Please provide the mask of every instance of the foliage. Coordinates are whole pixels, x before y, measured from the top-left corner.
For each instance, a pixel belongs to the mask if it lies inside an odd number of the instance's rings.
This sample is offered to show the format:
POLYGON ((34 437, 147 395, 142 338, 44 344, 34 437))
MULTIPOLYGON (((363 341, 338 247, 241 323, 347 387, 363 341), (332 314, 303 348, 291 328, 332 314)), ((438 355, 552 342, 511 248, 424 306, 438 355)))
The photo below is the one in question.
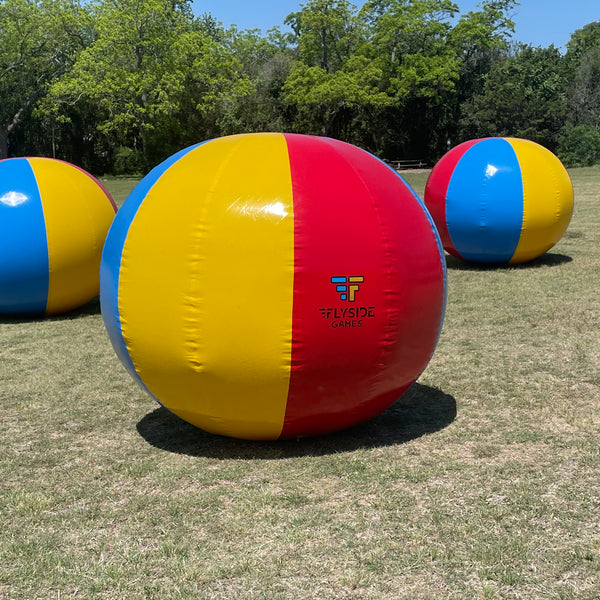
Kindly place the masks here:
MULTIPOLYGON (((58 106, 73 104, 82 100, 98 107, 97 131, 115 147, 128 146, 148 161, 146 168, 165 157, 174 149, 168 143, 173 138, 187 138, 180 133, 190 120, 203 122, 208 130, 219 111, 233 92, 243 90, 247 80, 238 70, 236 58, 194 24, 187 2, 173 2, 169 0, 109 0, 96 6, 95 18, 97 37, 81 54, 70 72, 52 86, 50 94, 58 106)), ((70 118, 63 112, 64 121, 70 118)))
POLYGON ((36 102, 43 98, 52 83, 69 71, 81 50, 91 39, 90 23, 86 9, 76 0, 7 0, 0 4, 0 95, 0 158, 6 157, 9 149, 9 136, 31 116, 31 112, 36 102))
POLYGON ((563 130, 561 135, 558 139, 558 146, 557 155, 565 165, 569 167, 582 166, 591 166, 600 163, 600 132, 598 128, 587 125, 568 125, 563 130))
POLYGON ((293 59, 291 53, 295 37, 288 33, 283 33, 277 28, 273 28, 263 37, 258 30, 241 31, 234 27, 221 32, 221 39, 240 63, 241 72, 248 76, 247 86, 243 93, 236 94, 231 100, 227 117, 220 121, 221 134, 258 131, 281 131, 289 128, 286 106, 283 102, 283 86, 288 76, 293 59))
POLYGON ((340 69, 347 58, 354 54, 360 40, 360 24, 355 12, 355 7, 346 0, 309 0, 298 13, 293 13, 288 16, 285 21, 292 29, 297 37, 299 60, 310 66, 317 66, 327 73, 331 73, 340 69))
POLYGON ((211 14, 194 15, 191 0, 8 0, 0 4, 0 155, 37 154, 60 157, 97 173, 131 169, 145 171, 176 150, 204 139, 233 133, 257 131, 291 131, 336 137, 359 145, 387 159, 417 158, 434 163, 449 147, 470 138, 492 135, 512 135, 529 138, 557 150, 559 135, 571 140, 573 127, 583 125, 600 131, 600 22, 591 23, 573 33, 564 56, 556 47, 538 48, 510 43, 514 25, 510 17, 517 0, 483 0, 476 10, 460 14, 458 5, 450 0, 368 0, 359 8, 347 0, 309 0, 284 20, 284 29, 274 28, 268 31, 227 29, 211 14))
POLYGON ((463 116, 461 124, 465 131, 476 133, 481 136, 513 136, 531 139, 553 150, 556 148, 556 139, 564 122, 566 109, 564 92, 565 84, 561 68, 561 55, 555 47, 543 48, 535 48, 525 45, 517 45, 504 59, 493 62, 486 77, 482 91, 463 104, 463 116))
POLYGON ((569 66, 571 71, 580 63, 586 53, 591 50, 600 46, 600 21, 587 24, 573 33, 567 45, 567 52, 565 57, 566 61, 569 66))
POLYGON ((600 129, 600 42, 599 45, 586 51, 583 55, 576 70, 574 71, 569 89, 568 102, 570 110, 570 120, 575 123, 584 124, 600 129))
POLYGON ((144 166, 139 151, 134 150, 133 148, 120 146, 115 152, 114 157, 113 170, 115 175, 121 175, 142 174, 144 170, 144 166))

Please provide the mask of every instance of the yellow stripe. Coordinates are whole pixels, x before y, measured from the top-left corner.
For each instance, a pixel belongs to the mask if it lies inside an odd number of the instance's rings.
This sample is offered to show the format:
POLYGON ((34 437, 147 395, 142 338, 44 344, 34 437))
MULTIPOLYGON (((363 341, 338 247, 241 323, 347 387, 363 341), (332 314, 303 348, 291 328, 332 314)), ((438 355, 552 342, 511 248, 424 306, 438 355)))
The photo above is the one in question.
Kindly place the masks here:
POLYGON ((46 227, 49 262, 49 287, 46 314, 55 314, 76 308, 95 297, 99 292, 99 268, 102 250, 108 230, 116 213, 104 192, 94 179, 72 165, 63 162, 39 158, 29 158, 40 191, 46 227))
POLYGON ((573 189, 569 175, 557 157, 546 149, 530 141, 512 138, 507 139, 514 148, 521 166, 524 192, 524 213, 520 241, 510 262, 514 264, 528 261, 543 254, 559 241, 569 225, 573 209, 573 189))
POLYGON ((290 375, 294 256, 293 251, 293 200, 287 144, 281 133, 255 136, 242 135, 213 140, 186 154, 157 181, 140 207, 125 242, 121 265, 119 301, 123 335, 136 370, 152 394, 165 406, 189 422, 211 432, 249 439, 276 439, 282 432, 290 375))

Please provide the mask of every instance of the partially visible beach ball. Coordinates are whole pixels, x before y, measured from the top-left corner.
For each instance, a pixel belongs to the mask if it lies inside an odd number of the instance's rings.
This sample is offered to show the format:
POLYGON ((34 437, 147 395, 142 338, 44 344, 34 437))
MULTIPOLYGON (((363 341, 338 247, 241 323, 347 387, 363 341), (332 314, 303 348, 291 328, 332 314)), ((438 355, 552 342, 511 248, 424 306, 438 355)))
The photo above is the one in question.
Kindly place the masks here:
POLYGON ((101 310, 114 350, 135 380, 164 407, 188 422, 210 432, 239 438, 268 440, 329 433, 370 419, 392 404, 418 378, 432 356, 440 332, 445 304, 445 261, 436 229, 422 202, 399 175, 374 156, 350 144, 328 138, 274 133, 222 137, 183 150, 156 167, 139 183, 122 206, 108 234, 101 265, 101 310))
POLYGON ((425 203, 435 221, 445 249, 449 254, 469 262, 515 264, 527 262, 544 254, 558 242, 566 231, 572 215, 574 199, 572 184, 568 173, 558 158, 543 146, 528 140, 507 137, 478 139, 465 142, 451 149, 434 167, 427 181, 425 192, 425 203))
POLYGON ((103 245, 116 211, 116 206, 108 193, 98 181, 85 171, 71 164, 50 158, 30 157, 0 160, 0 315, 57 314, 79 307, 99 294, 99 267, 103 245))

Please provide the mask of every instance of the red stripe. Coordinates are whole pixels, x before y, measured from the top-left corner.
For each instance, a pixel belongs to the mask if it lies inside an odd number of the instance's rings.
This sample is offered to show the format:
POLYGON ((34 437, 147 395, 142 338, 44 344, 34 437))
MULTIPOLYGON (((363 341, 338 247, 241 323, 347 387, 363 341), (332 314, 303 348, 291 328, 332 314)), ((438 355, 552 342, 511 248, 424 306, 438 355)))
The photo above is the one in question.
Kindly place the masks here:
POLYGON ((335 140, 286 134, 294 197, 295 272, 290 385, 282 437, 323 433, 349 426, 375 416, 397 398, 420 374, 433 352, 439 331, 444 290, 442 260, 431 224, 419 203, 398 175, 371 155, 355 147, 335 140), (363 276, 354 302, 341 300, 331 277, 363 276))
POLYGON ((444 249, 454 256, 462 258, 454 246, 449 233, 446 220, 446 199, 448 189, 452 175, 459 161, 468 150, 468 149, 481 140, 476 139, 464 142, 458 145, 445 154, 435 166, 431 172, 426 184, 425 193, 425 203, 437 227, 444 249))

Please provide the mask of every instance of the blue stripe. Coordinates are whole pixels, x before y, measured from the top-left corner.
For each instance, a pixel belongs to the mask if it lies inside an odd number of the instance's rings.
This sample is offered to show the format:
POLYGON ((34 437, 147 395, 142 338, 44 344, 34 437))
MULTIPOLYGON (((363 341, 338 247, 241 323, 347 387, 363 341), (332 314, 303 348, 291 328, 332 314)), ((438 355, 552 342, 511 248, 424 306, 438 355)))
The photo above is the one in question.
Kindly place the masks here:
POLYGON ((346 283, 347 279, 346 277, 331 277, 331 283, 346 283))
POLYGON ((42 313, 46 310, 49 284, 49 262, 45 221, 39 188, 32 168, 28 160, 23 158, 0 161, 0 313, 9 314, 42 313))
POLYGON ((474 145, 461 158, 454 171, 448 188, 446 204, 446 218, 448 230, 454 247, 465 260, 476 262, 508 262, 513 256, 520 238, 523 215, 523 187, 520 166, 512 145, 503 138, 485 139, 474 145))
POLYGON ((100 268, 100 299, 102 315, 110 340, 117 355, 131 376, 151 395, 136 371, 123 338, 118 297, 122 253, 130 227, 143 201, 151 189, 164 173, 175 163, 188 153, 207 142, 203 142, 182 150, 164 161, 147 174, 133 190, 117 213, 107 236, 103 251, 100 268))

